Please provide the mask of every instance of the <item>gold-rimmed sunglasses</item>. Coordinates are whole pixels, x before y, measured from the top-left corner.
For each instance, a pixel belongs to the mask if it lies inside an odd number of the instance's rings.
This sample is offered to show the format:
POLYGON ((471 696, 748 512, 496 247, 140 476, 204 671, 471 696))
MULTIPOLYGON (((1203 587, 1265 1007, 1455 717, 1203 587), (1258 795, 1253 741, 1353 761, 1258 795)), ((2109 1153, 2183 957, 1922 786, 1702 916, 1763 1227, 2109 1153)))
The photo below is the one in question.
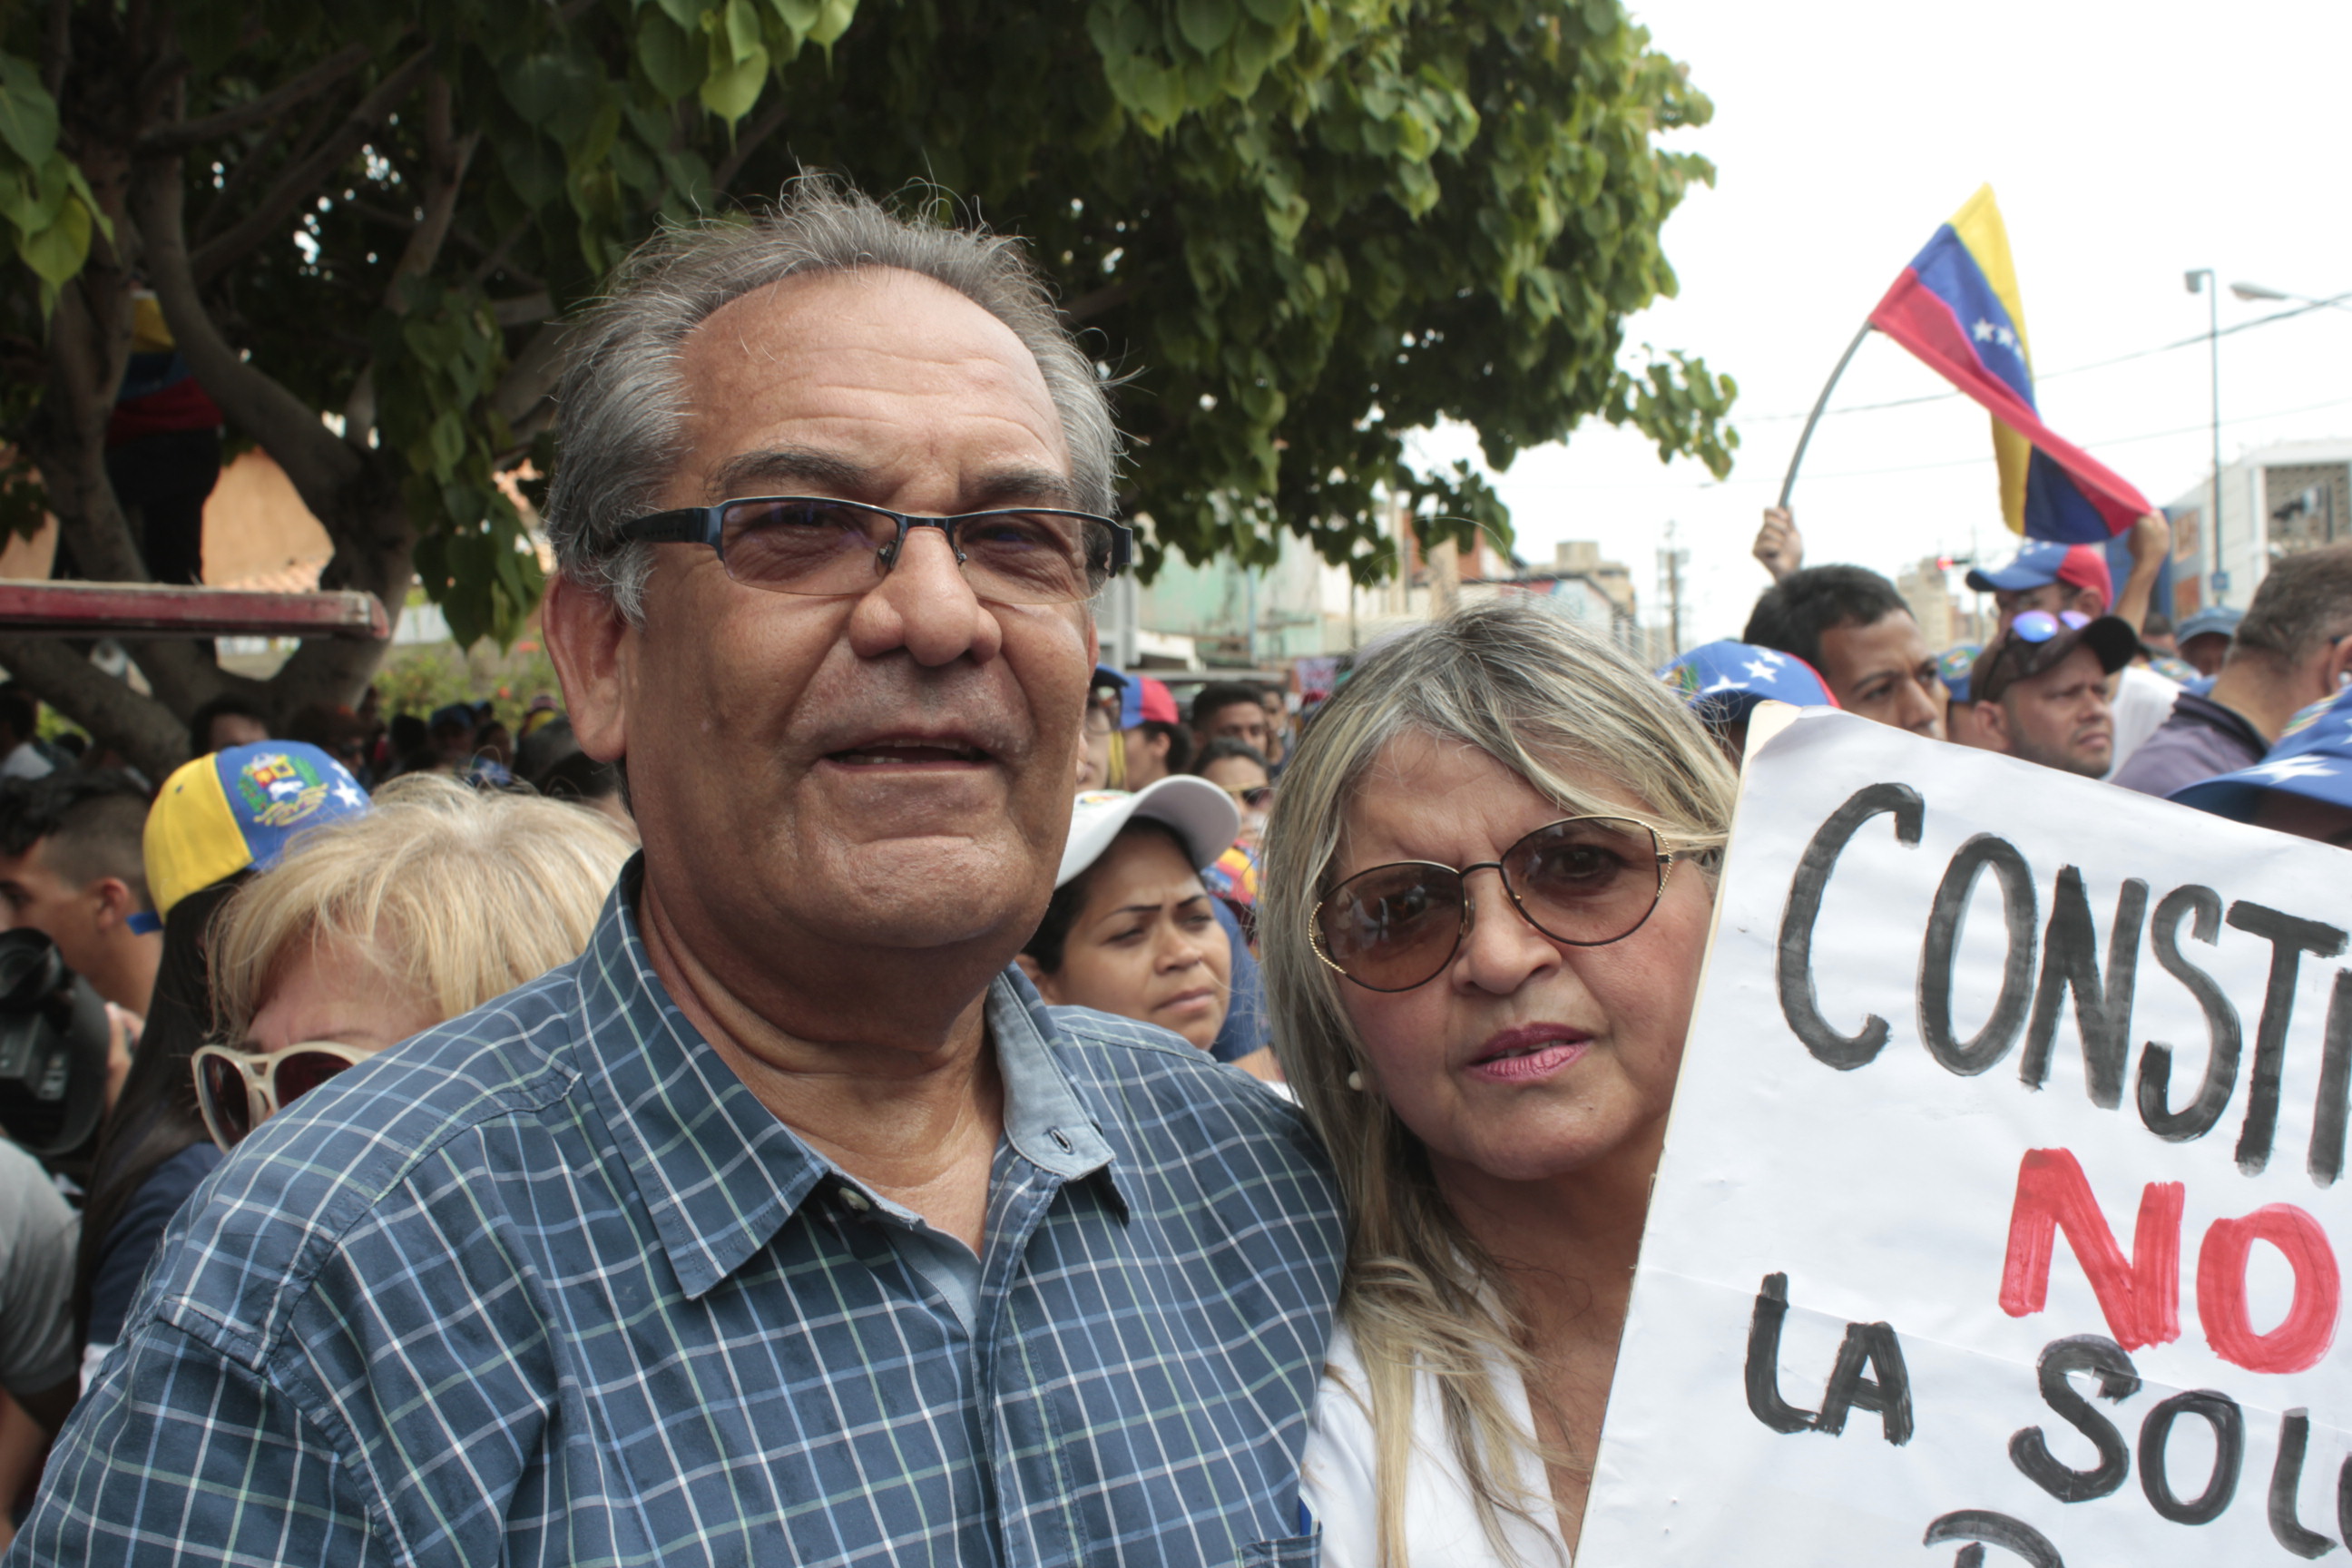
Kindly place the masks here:
POLYGON ((1517 913, 1540 933, 1565 945, 1596 948, 1625 939, 1644 924, 1662 896, 1673 868, 1682 858, 1708 862, 1720 852, 1709 848, 1678 853, 1664 847, 1656 829, 1635 818, 1580 816, 1542 826, 1514 843, 1496 860, 1458 868, 1423 861, 1401 861, 1370 868, 1348 879, 1319 901, 1309 920, 1309 939, 1319 959, 1344 978, 1369 990, 1390 993, 1412 990, 1444 973, 1472 931, 1475 914, 1465 884, 1475 871, 1495 869, 1517 913))

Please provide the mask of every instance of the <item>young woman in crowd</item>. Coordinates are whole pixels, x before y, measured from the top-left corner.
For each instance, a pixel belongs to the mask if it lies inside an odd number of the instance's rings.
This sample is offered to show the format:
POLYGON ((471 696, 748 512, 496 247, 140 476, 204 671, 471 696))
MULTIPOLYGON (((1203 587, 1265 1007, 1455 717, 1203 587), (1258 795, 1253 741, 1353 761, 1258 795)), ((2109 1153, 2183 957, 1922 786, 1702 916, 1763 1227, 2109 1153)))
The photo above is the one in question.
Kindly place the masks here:
POLYGON ((1199 874, 1232 841, 1238 813, 1224 794, 1196 777, 1171 777, 1137 794, 1095 793, 1077 796, 1055 895, 1018 962, 1048 1003, 1083 1006, 1160 1025, 1206 1051, 1213 1045, 1232 1006, 1233 946, 1199 874))
POLYGON ((475 790, 444 775, 421 773, 384 786, 368 815, 309 833, 273 871, 241 889, 222 911, 212 944, 212 984, 225 1046, 205 1046, 194 1057, 197 1098, 215 1138, 227 1147, 295 1095, 386 1047, 472 1009, 578 955, 634 840, 614 822, 573 805, 502 792, 475 790))
POLYGON ((1350 1256, 1304 1480, 1329 1568, 1567 1563, 1577 1536, 1711 912, 1713 868, 1728 827, 1736 779, 1725 759, 1666 685, 1549 613, 1505 603, 1479 605, 1395 638, 1361 661, 1294 752, 1269 828, 1259 934, 1277 1045, 1289 1080, 1332 1155, 1351 1212, 1350 1256))

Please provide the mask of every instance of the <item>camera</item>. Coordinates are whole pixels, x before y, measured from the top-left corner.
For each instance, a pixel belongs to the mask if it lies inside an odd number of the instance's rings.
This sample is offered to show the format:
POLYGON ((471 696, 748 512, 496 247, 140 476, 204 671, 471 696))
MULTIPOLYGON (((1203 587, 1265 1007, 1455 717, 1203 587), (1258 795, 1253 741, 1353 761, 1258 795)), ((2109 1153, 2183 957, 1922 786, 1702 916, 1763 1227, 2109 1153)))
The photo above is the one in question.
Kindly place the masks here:
POLYGON ((70 1174, 88 1164, 104 1111, 110 1027, 103 1003, 90 986, 68 969, 50 938, 37 930, 0 931, 0 1131, 54 1169, 70 1174))

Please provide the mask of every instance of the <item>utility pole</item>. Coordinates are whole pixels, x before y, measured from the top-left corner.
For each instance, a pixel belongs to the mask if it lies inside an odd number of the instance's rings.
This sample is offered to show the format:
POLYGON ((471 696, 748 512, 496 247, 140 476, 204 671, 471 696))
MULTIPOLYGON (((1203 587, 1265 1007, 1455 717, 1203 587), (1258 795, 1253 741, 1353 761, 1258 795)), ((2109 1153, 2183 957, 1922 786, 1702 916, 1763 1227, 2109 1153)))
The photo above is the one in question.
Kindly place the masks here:
POLYGON ((1671 519, 1666 526, 1666 546, 1657 551, 1659 591, 1668 606, 1668 647, 1664 662, 1679 656, 1683 650, 1682 620, 1682 573, 1689 559, 1689 552, 1676 547, 1678 524, 1671 519))
POLYGON ((2211 506, 2207 529, 2212 565, 2210 586, 2214 605, 2223 605, 2231 583, 2221 552, 2221 504, 2222 471, 2218 346, 2218 297, 2220 289, 2214 270, 2208 268, 2188 270, 2184 275, 2185 286, 2190 293, 2205 292, 2209 300, 2209 349, 2211 391, 2211 506))

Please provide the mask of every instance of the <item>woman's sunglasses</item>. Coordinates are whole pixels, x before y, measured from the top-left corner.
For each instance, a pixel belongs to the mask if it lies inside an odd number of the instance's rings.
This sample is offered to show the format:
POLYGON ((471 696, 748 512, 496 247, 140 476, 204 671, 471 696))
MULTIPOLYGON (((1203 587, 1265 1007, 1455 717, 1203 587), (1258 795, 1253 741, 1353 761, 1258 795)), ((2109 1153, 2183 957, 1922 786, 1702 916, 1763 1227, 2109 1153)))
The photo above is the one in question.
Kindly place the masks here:
POLYGON ((215 1045, 201 1046, 191 1057, 199 1107, 208 1131, 223 1150, 231 1149, 262 1121, 301 1094, 373 1055, 373 1051, 328 1041, 307 1041, 263 1055, 215 1045))
POLYGON ((1471 872, 1493 868, 1518 914, 1543 935, 1569 946, 1604 946, 1629 936, 1645 922, 1661 896, 1677 855, 1664 849, 1654 827, 1631 818, 1588 816, 1561 820, 1536 829, 1508 847, 1498 860, 1457 868, 1430 862, 1404 861, 1372 868, 1348 879, 1320 902, 1310 922, 1309 937, 1321 961, 1350 982, 1374 992, 1401 992, 1417 988, 1444 973, 1472 930, 1475 915, 1465 884, 1471 872))
POLYGON ((1219 786, 1240 805, 1252 810, 1265 809, 1270 806, 1275 795, 1275 786, 1268 784, 1254 786, 1219 786))

